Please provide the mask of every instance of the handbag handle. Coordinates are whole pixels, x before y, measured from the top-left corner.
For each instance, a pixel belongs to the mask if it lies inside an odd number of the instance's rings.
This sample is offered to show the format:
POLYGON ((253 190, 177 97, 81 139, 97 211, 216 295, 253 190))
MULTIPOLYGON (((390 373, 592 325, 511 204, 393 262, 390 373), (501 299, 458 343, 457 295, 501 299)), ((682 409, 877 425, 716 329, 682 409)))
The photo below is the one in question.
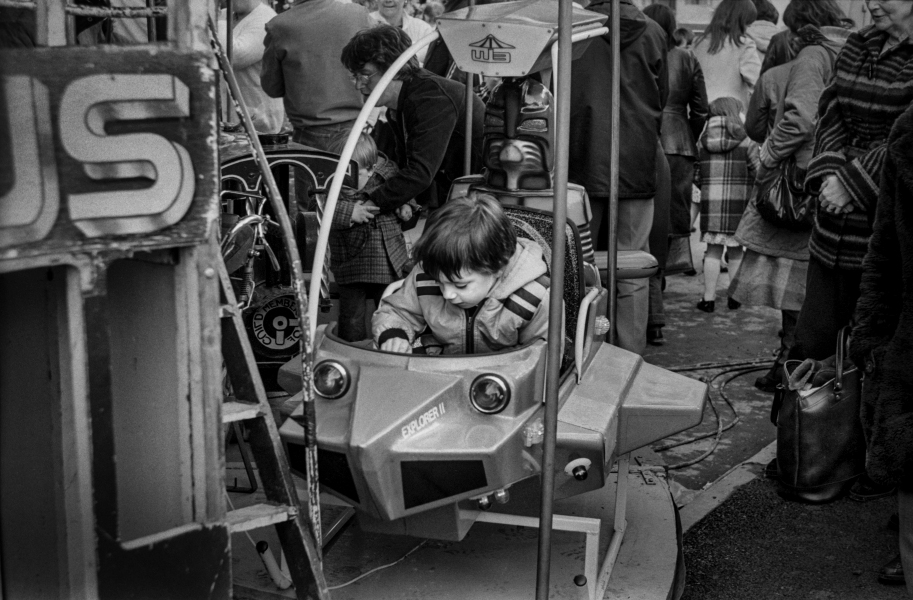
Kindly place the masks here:
POLYGON ((835 395, 835 399, 839 400, 843 387, 843 370, 844 358, 846 354, 850 336, 852 329, 848 324, 839 330, 838 335, 836 352, 835 379, 833 389, 835 395))

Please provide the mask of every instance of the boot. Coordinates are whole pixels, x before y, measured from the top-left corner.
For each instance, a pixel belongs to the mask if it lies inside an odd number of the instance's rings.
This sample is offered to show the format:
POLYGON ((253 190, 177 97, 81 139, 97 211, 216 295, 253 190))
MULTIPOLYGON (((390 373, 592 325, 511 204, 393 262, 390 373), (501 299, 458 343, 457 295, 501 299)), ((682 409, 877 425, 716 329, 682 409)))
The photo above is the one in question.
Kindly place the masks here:
POLYGON ((783 366, 782 362, 775 361, 767 373, 755 380, 754 385, 757 389, 768 393, 772 393, 776 392, 777 386, 782 382, 783 366))

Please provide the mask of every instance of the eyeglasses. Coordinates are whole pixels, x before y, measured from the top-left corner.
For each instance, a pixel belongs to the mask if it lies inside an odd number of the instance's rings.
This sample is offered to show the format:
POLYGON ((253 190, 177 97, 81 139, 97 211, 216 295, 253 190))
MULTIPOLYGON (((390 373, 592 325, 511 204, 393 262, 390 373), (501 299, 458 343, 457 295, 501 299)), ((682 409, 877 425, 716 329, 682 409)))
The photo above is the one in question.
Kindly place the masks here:
POLYGON ((365 84, 375 75, 377 75, 380 71, 372 71, 374 72, 366 73, 363 72, 359 73, 351 73, 350 80, 354 84, 360 83, 365 84))

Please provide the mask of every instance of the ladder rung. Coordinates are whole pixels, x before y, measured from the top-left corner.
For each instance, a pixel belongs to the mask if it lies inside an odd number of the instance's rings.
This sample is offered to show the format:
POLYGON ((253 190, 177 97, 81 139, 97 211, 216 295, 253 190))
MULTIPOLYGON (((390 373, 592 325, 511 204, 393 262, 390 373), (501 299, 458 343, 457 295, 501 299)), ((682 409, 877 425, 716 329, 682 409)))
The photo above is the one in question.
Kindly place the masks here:
POLYGON ((286 505, 256 504, 247 507, 230 511, 225 515, 229 530, 233 533, 246 531, 280 523, 293 519, 297 514, 297 508, 286 505))
POLYGON ((261 416, 260 405, 244 402, 233 401, 223 402, 222 409, 223 413, 222 418, 223 423, 229 423, 256 418, 261 416))

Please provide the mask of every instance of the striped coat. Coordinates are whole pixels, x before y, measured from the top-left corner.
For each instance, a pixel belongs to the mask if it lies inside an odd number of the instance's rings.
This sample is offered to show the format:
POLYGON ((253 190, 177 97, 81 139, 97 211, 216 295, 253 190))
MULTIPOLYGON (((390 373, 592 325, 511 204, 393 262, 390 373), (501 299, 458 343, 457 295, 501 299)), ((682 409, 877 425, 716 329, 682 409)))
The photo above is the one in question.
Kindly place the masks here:
POLYGON ((818 210, 810 242, 810 254, 831 268, 860 272, 867 249, 881 181, 881 172, 886 154, 886 140, 895 121, 913 101, 913 42, 907 41, 882 53, 888 34, 871 26, 851 35, 837 59, 834 80, 824 91, 819 103, 814 155, 808 166, 806 185, 813 192, 819 190, 826 176, 835 175, 849 192, 856 210, 845 215, 835 215, 818 210))
POLYGON ((749 140, 741 124, 727 117, 715 116, 710 118, 699 142, 699 162, 701 197, 701 211, 700 228, 702 233, 719 233, 730 235, 735 233, 752 193, 758 161, 758 150, 756 144, 749 140))
POLYGON ((477 308, 465 310, 445 300, 439 284, 417 264, 398 291, 383 299, 372 319, 372 334, 378 346, 390 338, 399 337, 413 342, 428 328, 433 338, 431 345, 441 345, 443 354, 464 354, 494 352, 548 337, 549 281, 541 247, 533 241, 520 238, 514 253, 488 297, 477 308))

